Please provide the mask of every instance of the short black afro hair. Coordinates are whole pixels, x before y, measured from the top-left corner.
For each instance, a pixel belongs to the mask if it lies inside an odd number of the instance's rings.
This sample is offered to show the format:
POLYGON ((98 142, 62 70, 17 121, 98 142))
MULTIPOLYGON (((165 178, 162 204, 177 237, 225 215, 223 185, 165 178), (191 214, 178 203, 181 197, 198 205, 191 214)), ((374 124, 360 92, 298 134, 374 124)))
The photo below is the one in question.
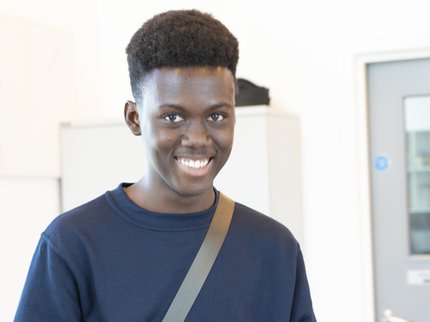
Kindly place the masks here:
POLYGON ((141 83, 144 79, 146 73, 155 68, 168 67, 213 66, 227 67, 235 77, 238 58, 238 42, 234 35, 219 20, 215 19, 212 15, 195 10, 172 10, 157 15, 149 20, 133 35, 126 49, 132 93, 137 101, 141 96, 141 83))

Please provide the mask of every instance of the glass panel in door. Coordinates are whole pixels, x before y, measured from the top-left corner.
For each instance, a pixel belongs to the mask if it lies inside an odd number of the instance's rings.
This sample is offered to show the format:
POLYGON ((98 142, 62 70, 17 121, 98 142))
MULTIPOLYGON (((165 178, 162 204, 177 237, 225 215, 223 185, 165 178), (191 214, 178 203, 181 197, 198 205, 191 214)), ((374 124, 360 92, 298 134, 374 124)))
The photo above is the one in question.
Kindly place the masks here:
POLYGON ((410 249, 410 255, 430 255, 430 96, 414 96, 406 97, 404 101, 406 138, 408 189, 408 198, 410 249))

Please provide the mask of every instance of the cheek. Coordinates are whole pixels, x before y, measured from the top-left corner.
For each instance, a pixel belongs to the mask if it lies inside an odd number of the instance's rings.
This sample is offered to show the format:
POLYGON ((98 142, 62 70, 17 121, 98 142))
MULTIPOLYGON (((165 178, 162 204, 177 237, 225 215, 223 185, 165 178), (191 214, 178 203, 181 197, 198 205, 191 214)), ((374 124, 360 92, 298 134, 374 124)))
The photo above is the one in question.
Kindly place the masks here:
POLYGON ((226 152, 231 150, 232 148, 234 136, 234 129, 233 127, 219 132, 218 132, 216 136, 217 141, 219 146, 226 152))
POLYGON ((148 148, 152 150, 152 153, 163 152, 168 152, 174 145, 176 141, 176 136, 170 131, 163 129, 158 129, 155 127, 147 127, 145 133, 145 139, 148 148))

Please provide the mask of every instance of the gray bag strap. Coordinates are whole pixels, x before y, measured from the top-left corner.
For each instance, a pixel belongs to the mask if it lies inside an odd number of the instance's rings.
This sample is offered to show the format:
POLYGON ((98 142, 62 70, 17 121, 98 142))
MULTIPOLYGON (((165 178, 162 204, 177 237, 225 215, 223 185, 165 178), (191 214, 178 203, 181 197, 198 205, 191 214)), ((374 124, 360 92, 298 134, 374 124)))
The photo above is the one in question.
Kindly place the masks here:
POLYGON ((202 244, 190 268, 177 293, 164 317, 163 322, 177 322, 184 321, 200 291, 210 271, 221 248, 228 231, 233 213, 235 202, 220 192, 218 204, 208 231, 202 244))

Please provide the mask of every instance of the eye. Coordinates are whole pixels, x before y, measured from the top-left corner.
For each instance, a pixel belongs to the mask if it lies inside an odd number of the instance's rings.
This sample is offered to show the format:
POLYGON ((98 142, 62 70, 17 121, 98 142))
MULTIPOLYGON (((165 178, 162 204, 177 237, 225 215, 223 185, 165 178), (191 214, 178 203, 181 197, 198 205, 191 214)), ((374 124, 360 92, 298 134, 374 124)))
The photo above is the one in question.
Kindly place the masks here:
POLYGON ((208 121, 217 122, 218 122, 224 119, 224 116, 222 114, 218 113, 213 113, 208 117, 208 121))
POLYGON ((177 114, 173 113, 163 116, 163 119, 169 122, 179 122, 183 120, 183 118, 177 114))

